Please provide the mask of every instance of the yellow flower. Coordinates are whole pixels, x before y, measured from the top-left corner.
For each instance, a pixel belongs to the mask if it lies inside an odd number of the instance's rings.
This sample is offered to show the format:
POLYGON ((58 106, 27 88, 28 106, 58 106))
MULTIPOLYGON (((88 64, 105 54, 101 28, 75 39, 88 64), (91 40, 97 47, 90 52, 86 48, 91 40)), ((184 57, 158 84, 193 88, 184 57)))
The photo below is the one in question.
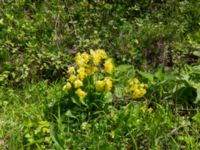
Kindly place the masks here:
POLYGON ((136 89, 132 92, 135 92, 133 94, 133 98, 139 98, 143 97, 146 93, 147 92, 146 89, 142 88, 143 89, 136 89))
POLYGON ((103 81, 97 81, 95 85, 96 90, 98 91, 103 90, 104 86, 105 86, 105 82, 103 81))
POLYGON ((72 74, 76 73, 75 72, 75 68, 73 67, 68 67, 67 73, 72 74))
POLYGON ((96 72, 98 71, 98 67, 90 65, 87 65, 85 69, 86 74, 87 76, 92 75, 96 72))
POLYGON ((64 84, 63 90, 67 90, 71 89, 71 84, 68 82, 65 86, 64 84))
POLYGON ((146 89, 142 89, 140 90, 143 96, 144 95, 147 93, 146 89))
POLYGON ((105 89, 106 91, 110 91, 112 88, 112 78, 111 77, 107 77, 104 79, 105 83, 105 89))
POLYGON ((101 56, 96 52, 91 49, 90 52, 90 53, 92 57, 93 62, 96 66, 97 65, 101 62, 101 56))
POLYGON ((76 76, 72 74, 72 75, 69 76, 68 81, 70 81, 72 83, 78 78, 76 76))
POLYGON ((140 82, 137 78, 133 78, 133 80, 132 80, 135 84, 139 84, 140 82))
POLYGON ((79 88, 79 87, 83 86, 83 82, 80 80, 78 79, 74 81, 74 86, 75 88, 79 88))
POLYGON ((86 76, 85 68, 84 67, 80 67, 77 72, 78 72, 78 76, 82 81, 86 76))
POLYGON ((93 74, 92 67, 91 65, 87 65, 85 69, 85 73, 88 75, 92 75, 93 74))
POLYGON ((105 72, 110 73, 112 73, 114 66, 112 62, 112 61, 111 57, 110 59, 107 59, 104 64, 104 66, 105 72))
POLYGON ((85 61, 82 57, 80 53, 77 53, 75 57, 75 62, 79 67, 84 66, 85 66, 85 61))
POLYGON ((130 93, 131 91, 133 95, 132 94, 133 98, 140 98, 144 96, 147 92, 145 88, 147 87, 147 84, 141 83, 140 82, 137 78, 132 78, 134 79, 129 79, 128 82, 130 86, 129 89, 130 93))
POLYGON ((145 86, 145 84, 141 83, 140 86, 142 88, 146 87, 145 86))
POLYGON ((97 49, 96 52, 99 56, 100 57, 102 58, 100 59, 106 59, 108 57, 106 53, 103 49, 97 49))
POLYGON ((79 97, 81 102, 83 102, 84 97, 88 94, 87 93, 83 91, 83 90, 79 88, 79 90, 78 88, 75 92, 79 97))
POLYGON ((141 93, 139 89, 135 89, 134 92, 134 94, 137 98, 141 93))
POLYGON ((81 56, 80 52, 78 52, 75 57, 74 59, 76 64, 79 64, 79 61, 82 59, 81 56))
POLYGON ((132 83, 133 82, 131 78, 130 80, 129 78, 128 83, 132 83))
POLYGON ((133 92, 137 89, 138 89, 138 85, 136 84, 135 84, 131 86, 129 90, 133 92))
POLYGON ((87 53, 85 52, 81 54, 82 59, 83 59, 85 64, 87 64, 88 63, 90 59, 90 55, 87 53))

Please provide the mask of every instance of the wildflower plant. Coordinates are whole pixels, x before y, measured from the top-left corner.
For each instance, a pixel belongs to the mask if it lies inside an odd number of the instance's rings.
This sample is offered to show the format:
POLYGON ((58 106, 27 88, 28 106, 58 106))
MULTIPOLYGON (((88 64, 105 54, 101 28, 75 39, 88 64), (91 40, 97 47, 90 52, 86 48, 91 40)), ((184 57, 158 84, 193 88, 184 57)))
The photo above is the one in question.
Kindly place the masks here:
POLYGON ((98 49, 95 51, 91 49, 89 53, 84 52, 82 53, 77 53, 74 59, 74 64, 68 67, 67 72, 67 82, 64 86, 63 88, 67 93, 68 97, 78 104, 87 106, 88 107, 97 106, 99 107, 104 106, 105 103, 104 98, 107 94, 111 92, 113 86, 112 77, 111 77, 114 67, 113 61, 111 57, 110 59, 103 49, 98 49))
POLYGON ((130 79, 128 80, 129 86, 129 90, 127 90, 131 93, 131 97, 134 99, 142 98, 147 92, 146 87, 147 89, 148 85, 140 82, 137 78, 132 78, 134 79, 130 79))

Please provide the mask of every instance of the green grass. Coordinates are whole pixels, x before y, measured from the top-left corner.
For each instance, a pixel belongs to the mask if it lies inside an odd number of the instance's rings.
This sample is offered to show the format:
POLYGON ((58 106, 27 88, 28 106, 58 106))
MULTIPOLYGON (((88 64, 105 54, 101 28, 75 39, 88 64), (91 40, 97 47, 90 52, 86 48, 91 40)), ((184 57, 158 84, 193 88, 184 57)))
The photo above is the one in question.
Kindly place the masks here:
MULTIPOLYGON (((54 150, 75 149, 113 150, 124 149, 143 150, 148 149, 155 150, 200 149, 200 110, 200 55, 199 51, 200 47, 200 19, 199 1, 195 1, 145 0, 147 1, 135 0, 118 1, 110 0, 95 1, 87 0, 80 1, 66 0, 51 1, 43 0, 31 1, 26 0, 6 1, 0 0, 0 132, 0 149, 21 150, 50 149, 54 150), (67 91, 63 91, 63 87, 66 83, 63 79, 67 67, 71 65, 76 67, 72 60, 77 52, 90 52, 88 50, 102 48, 112 57, 116 67, 114 73, 109 75, 112 79, 113 88, 108 92, 96 90, 94 81, 92 77, 85 81, 81 88, 87 93, 82 104, 73 87, 67 91), (128 80, 136 77, 143 83, 148 84, 147 93, 135 101, 131 95, 137 92, 127 92, 128 80)), ((108 75, 100 67, 96 76, 101 80, 108 75)))
POLYGON ((49 84, 45 80, 36 84, 28 84, 23 89, 1 88, 0 91, 1 102, 0 115, 0 140, 2 149, 83 149, 87 148, 92 149, 158 149, 200 149, 199 139, 199 128, 200 122, 198 109, 196 107, 194 112, 189 114, 190 111, 180 113, 178 108, 174 108, 166 103, 165 104, 153 103, 149 105, 147 100, 137 101, 132 101, 127 105, 123 104, 110 105, 108 111, 104 112, 103 109, 96 117, 88 118, 86 112, 80 111, 75 112, 74 109, 69 108, 63 109, 62 105, 56 104, 63 98, 65 94, 62 90, 63 82, 61 81, 49 84), (151 113, 149 109, 150 106, 153 110, 151 113))

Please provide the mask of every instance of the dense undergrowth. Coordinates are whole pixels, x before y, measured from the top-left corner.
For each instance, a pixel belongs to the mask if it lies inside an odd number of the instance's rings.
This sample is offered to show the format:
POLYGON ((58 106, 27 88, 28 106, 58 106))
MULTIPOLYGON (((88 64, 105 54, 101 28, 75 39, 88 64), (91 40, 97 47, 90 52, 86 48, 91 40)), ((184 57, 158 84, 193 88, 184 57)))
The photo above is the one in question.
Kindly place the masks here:
POLYGON ((200 3, 195 0, 188 1, 160 0, 129 0, 125 1, 105 0, 100 1, 80 0, 37 1, 25 0, 0 1, 0 138, 0 149, 98 149, 159 149, 200 149, 200 110, 200 26, 200 3))

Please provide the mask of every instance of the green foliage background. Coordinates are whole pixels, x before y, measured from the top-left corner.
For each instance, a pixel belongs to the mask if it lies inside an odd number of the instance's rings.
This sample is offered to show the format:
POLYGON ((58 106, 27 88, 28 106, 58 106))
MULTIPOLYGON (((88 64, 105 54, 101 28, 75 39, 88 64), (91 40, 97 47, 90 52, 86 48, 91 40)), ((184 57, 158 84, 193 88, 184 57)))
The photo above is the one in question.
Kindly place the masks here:
POLYGON ((199 125, 200 75, 200 1, 196 0, 71 0, 0 0, 0 130, 0 149, 82 149, 86 148, 95 149, 200 149, 199 125), (71 102, 62 89, 64 82, 66 68, 70 65, 76 52, 87 52, 91 49, 103 48, 114 60, 117 67, 113 75, 115 87, 113 91, 114 98, 106 97, 109 102, 106 110, 89 113, 84 107, 80 107, 71 102), (143 82, 148 83, 148 94, 140 101, 130 101, 124 96, 127 79, 137 76, 143 82), (153 112, 149 112, 149 108, 153 108, 153 112))
POLYGON ((71 55, 69 52, 71 50, 86 51, 91 48, 105 48, 115 59, 118 64, 123 62, 132 64, 141 69, 148 69, 162 64, 169 67, 180 65, 186 62, 191 63, 196 62, 198 57, 193 55, 199 55, 199 22, 200 14, 199 9, 200 5, 198 1, 175 1, 165 0, 161 1, 157 0, 149 1, 151 0, 139 1, 135 0, 121 1, 114 0, 92 1, 83 0, 79 1, 64 0, 54 1, 37 1, 33 2, 28 0, 21 0, 19 1, 1 1, 0 9, 1 11, 0 18, 0 40, 1 44, 0 49, 0 80, 1 84, 10 84, 17 85, 21 84, 25 81, 29 81, 33 82, 42 79, 46 79, 55 80, 62 77, 62 73, 65 67, 70 61, 71 55))

